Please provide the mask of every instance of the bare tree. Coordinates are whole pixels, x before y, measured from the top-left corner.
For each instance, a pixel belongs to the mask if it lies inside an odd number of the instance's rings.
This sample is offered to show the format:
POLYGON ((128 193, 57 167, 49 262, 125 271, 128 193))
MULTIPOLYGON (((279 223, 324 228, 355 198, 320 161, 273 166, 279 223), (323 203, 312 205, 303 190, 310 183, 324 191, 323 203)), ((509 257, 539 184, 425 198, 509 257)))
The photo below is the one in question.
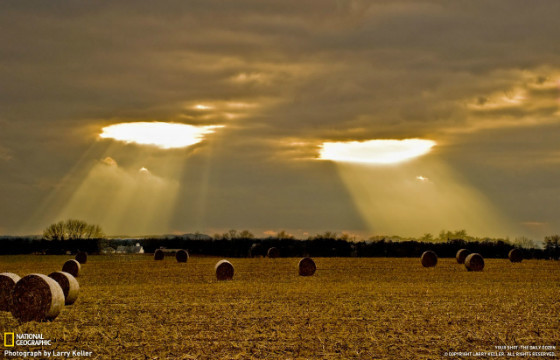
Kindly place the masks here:
POLYGON ((238 235, 239 238, 244 239, 252 239, 254 238, 254 234, 247 230, 242 230, 238 235))
POLYGON ((326 231, 324 233, 315 235, 314 239, 337 239, 337 234, 336 232, 326 231))
POLYGON ((515 238, 514 243, 515 246, 526 249, 533 249, 538 247, 535 241, 526 237, 522 236, 520 237, 515 238))
POLYGON ((50 225, 44 230, 43 234, 43 238, 47 239, 48 240, 65 240, 65 236, 66 234, 65 229, 65 225, 64 221, 60 221, 58 222, 50 225))
POLYGON ((100 226, 99 225, 89 224, 84 221, 75 219, 69 219, 66 221, 60 221, 49 226, 43 231, 43 238, 50 240, 66 240, 89 239, 103 238, 105 236, 100 226))
POLYGON ((294 239, 294 236, 288 233, 284 230, 282 230, 278 232, 276 237, 279 239, 294 239))
POLYGON ((234 239, 236 239, 238 236, 237 230, 233 229, 229 230, 227 234, 227 238, 231 240, 234 239))
POLYGON ((557 261, 560 257, 560 235, 553 235, 551 236, 546 236, 545 239, 545 250, 549 257, 557 261))

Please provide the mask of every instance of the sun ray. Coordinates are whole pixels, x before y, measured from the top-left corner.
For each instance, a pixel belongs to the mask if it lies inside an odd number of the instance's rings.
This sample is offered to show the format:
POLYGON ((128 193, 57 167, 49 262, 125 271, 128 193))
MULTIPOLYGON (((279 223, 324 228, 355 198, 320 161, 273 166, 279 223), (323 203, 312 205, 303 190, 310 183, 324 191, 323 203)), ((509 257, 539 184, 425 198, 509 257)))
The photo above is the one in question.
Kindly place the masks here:
POLYGON ((346 186, 362 216, 372 232, 379 234, 396 234, 408 236, 417 236, 428 232, 436 233, 443 229, 468 229, 469 233, 490 236, 506 236, 515 232, 516 226, 507 220, 504 214, 497 211, 484 195, 465 182, 448 166, 434 159, 425 159, 421 161, 408 163, 393 167, 380 167, 363 164, 340 162, 336 163, 339 174, 346 186), (421 171, 425 175, 415 176, 421 171))

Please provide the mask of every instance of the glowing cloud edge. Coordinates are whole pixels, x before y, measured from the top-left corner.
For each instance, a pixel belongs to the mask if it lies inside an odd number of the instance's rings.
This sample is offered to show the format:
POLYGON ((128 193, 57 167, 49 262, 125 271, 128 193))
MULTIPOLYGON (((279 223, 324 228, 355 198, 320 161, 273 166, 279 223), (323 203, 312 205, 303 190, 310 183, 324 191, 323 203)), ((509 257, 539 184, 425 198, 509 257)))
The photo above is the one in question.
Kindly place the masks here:
POLYGON ((319 156, 319 160, 328 160, 338 162, 360 163, 364 164, 383 165, 393 164, 403 162, 429 153, 432 147, 436 145, 436 141, 423 139, 404 139, 400 140, 388 139, 372 139, 374 140, 341 142, 324 142, 320 147, 319 156))
POLYGON ((163 149, 175 149, 184 148, 198 143, 204 140, 205 135, 215 133, 214 129, 225 127, 221 125, 198 126, 179 123, 167 122, 130 122, 113 124, 103 127, 99 137, 105 139, 111 139, 127 143, 134 143, 140 145, 154 146, 163 149))

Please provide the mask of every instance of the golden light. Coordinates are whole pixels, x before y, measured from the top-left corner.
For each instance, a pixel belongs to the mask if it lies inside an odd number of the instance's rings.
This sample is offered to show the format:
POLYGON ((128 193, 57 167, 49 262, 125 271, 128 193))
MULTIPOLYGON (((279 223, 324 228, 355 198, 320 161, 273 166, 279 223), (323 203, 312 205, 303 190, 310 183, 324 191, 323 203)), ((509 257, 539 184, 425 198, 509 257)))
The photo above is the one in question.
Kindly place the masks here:
POLYGON ((513 104, 518 104, 526 100, 526 96, 522 93, 518 93, 511 96, 503 96, 502 98, 503 102, 513 104))
POLYGON ((209 110, 213 109, 213 107, 208 105, 198 104, 194 106, 194 109, 201 110, 209 110))
POLYGON ((427 154, 436 143, 432 140, 416 139, 393 140, 387 139, 376 140, 343 142, 326 142, 321 145, 320 154, 320 159, 325 160, 331 160, 337 162, 363 163, 370 164, 392 164, 401 162, 427 154))
POLYGON ((404 163, 398 166, 372 166, 358 163, 336 162, 335 166, 340 177, 370 233, 385 234, 397 234, 407 236, 416 236, 429 232, 436 235, 442 228, 457 229, 467 228, 470 234, 503 237, 516 231, 517 226, 510 221, 479 191, 451 168, 434 156, 404 163))
POLYGON ((107 157, 94 164, 65 201, 64 205, 57 208, 56 218, 70 218, 75 217, 87 219, 95 223, 102 224, 104 230, 110 234, 143 235, 165 231, 173 216, 174 205, 180 188, 179 175, 181 167, 180 157, 175 154, 170 154, 164 157, 169 161, 169 166, 159 166, 157 173, 153 173, 145 166, 140 165, 146 161, 145 157, 140 157, 127 165, 120 165, 112 157, 107 157))
POLYGON ((177 123, 157 122, 133 122, 131 123, 123 123, 111 125, 103 128, 102 132, 99 136, 102 138, 108 138, 129 143, 134 143, 142 145, 150 145, 165 149, 184 148, 198 143, 203 140, 205 135, 214 133, 214 129, 224 127, 219 125, 205 126, 197 126, 177 123))

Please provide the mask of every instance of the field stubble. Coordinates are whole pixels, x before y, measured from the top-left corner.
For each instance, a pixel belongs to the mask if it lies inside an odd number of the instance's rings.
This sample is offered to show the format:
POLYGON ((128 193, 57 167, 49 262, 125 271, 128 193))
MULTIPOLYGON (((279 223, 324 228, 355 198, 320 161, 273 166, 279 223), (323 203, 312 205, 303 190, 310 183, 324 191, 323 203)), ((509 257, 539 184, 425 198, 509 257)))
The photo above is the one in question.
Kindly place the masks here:
MULTIPOLYGON (((94 359, 408 359, 436 359, 451 351, 493 351, 497 345, 554 345, 560 348, 560 266, 558 262, 533 260, 515 264, 503 259, 489 259, 483 272, 468 272, 453 259, 439 259, 436 268, 422 268, 419 259, 400 258, 315 258, 318 272, 312 277, 297 276, 297 258, 230 259, 235 267, 234 281, 215 281, 213 268, 218 258, 192 256, 186 264, 178 264, 173 257, 157 262, 148 255, 123 256, 90 256, 80 275, 80 296, 74 305, 66 307, 54 322, 20 324, 8 313, 0 313, 0 331, 13 331, 17 333, 42 333, 46 339, 53 339, 53 345, 44 350, 92 350, 94 359)), ((58 269, 68 257, 62 256, 0 256, 0 272, 14 272, 21 276, 31 273, 49 273, 58 269)))

